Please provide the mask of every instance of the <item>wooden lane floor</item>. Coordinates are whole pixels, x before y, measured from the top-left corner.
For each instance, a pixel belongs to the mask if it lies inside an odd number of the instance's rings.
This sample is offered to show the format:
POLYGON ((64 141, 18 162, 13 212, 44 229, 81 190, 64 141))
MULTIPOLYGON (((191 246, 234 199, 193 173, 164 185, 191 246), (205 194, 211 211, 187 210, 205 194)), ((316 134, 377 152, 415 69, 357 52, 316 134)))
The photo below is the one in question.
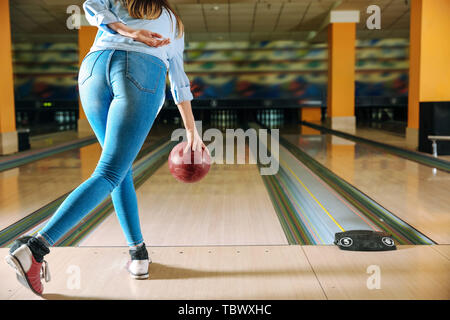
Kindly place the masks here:
MULTIPOLYGON (((334 246, 290 246, 148 247, 153 261, 149 268, 150 276, 148 280, 132 280, 125 269, 128 256, 127 247, 54 248, 47 258, 53 279, 46 284, 43 297, 36 296, 17 282, 14 272, 6 263, 0 263, 0 277, 2 281, 0 288, 0 299, 211 299, 450 299, 450 261, 433 246, 400 246, 398 251, 384 252, 354 252, 342 251, 334 246), (379 282, 372 280, 374 267, 379 271, 379 282)), ((450 246, 437 246, 448 252, 450 246)), ((0 255, 5 255, 8 249, 2 248, 0 255)))
POLYGON ((76 140, 82 137, 76 130, 69 130, 67 131, 63 131, 61 132, 44 134, 30 137, 30 146, 31 150, 35 150, 57 145, 66 142, 76 140))
POLYGON ((440 245, 438 246, 433 246, 433 248, 439 252, 439 253, 445 257, 450 260, 450 246, 448 245, 440 245))
MULTIPOLYGON (((377 142, 391 145, 397 147, 411 150, 412 151, 417 151, 417 146, 406 139, 406 136, 403 129, 402 132, 395 132, 380 128, 373 128, 368 126, 362 125, 358 125, 355 129, 356 131, 354 132, 345 128, 339 129, 339 131, 377 142)), ((438 155, 438 158, 443 160, 450 161, 450 155, 438 155)), ((319 121, 309 121, 312 123, 318 125, 330 127, 319 121)), ((431 155, 427 153, 423 154, 431 155)))
POLYGON ((450 246, 446 245, 435 246, 416 245, 418 246, 398 246, 398 251, 380 252, 359 252, 341 251, 331 246, 307 246, 303 248, 328 299, 450 299, 450 260, 433 248, 438 247, 448 251, 450 246), (379 274, 379 282, 373 277, 379 274))
POLYGON ((100 144, 96 143, 91 145, 61 153, 14 168, 0 172, 0 229, 4 228, 26 216, 45 205, 75 188, 86 179, 87 179, 94 169, 101 152, 100 144))
POLYGON ((403 220, 439 244, 450 244, 450 200, 448 196, 448 191, 450 187, 450 174, 438 170, 434 172, 432 168, 371 148, 361 144, 350 142, 342 144, 345 139, 339 138, 339 143, 335 144, 329 135, 303 135, 285 134, 284 137, 298 146, 304 151, 340 177, 363 192, 403 220))
MULTIPOLYGON (((147 244, 154 246, 173 246, 232 245, 278 245, 287 244, 287 240, 273 207, 256 165, 246 164, 239 165, 213 164, 207 176, 202 180, 194 184, 185 184, 177 181, 171 176, 167 165, 162 165, 137 191, 138 203, 143 235, 147 244)), ((99 246, 122 245, 126 244, 115 214, 112 214, 79 245, 84 246, 99 246)))
MULTIPOLYGON (((385 130, 373 128, 365 127, 357 127, 355 135, 364 138, 379 142, 388 144, 402 148, 409 149, 413 151, 417 151, 417 145, 407 140, 405 134, 400 134, 385 130)), ((443 160, 450 161, 450 155, 438 155, 438 158, 443 160)), ((428 152, 423 154, 430 155, 428 152)))
MULTIPOLYGON (((0 172, 0 230, 1 230, 14 223, 77 187, 81 183, 88 178, 95 168, 101 153, 101 147, 99 143, 95 143, 84 147, 63 152, 14 168, 0 172)), ((168 128, 160 127, 154 127, 152 130, 143 147, 144 148, 159 139, 166 136, 170 140, 170 132, 168 128)))
MULTIPOLYGON (((89 137, 89 134, 81 135, 75 130, 69 130, 65 131, 55 132, 50 133, 32 136, 29 137, 30 149, 20 152, 13 154, 14 155, 18 155, 24 152, 33 151, 63 144, 68 142, 75 141, 81 138, 89 137)), ((0 161, 8 158, 12 156, 12 155, 0 155, 0 161)))

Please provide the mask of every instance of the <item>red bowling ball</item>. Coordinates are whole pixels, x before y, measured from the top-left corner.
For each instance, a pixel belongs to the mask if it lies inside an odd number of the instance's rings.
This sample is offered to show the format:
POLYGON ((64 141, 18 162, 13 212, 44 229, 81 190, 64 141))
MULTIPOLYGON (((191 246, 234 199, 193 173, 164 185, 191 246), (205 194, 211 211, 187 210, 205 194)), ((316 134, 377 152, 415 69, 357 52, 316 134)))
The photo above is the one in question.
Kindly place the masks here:
POLYGON ((198 181, 205 177, 209 171, 211 162, 210 157, 206 151, 202 149, 202 152, 189 150, 190 152, 183 153, 183 151, 186 146, 187 142, 181 142, 175 146, 172 150, 169 155, 168 161, 169 169, 172 175, 179 181, 186 183, 193 183, 198 181))

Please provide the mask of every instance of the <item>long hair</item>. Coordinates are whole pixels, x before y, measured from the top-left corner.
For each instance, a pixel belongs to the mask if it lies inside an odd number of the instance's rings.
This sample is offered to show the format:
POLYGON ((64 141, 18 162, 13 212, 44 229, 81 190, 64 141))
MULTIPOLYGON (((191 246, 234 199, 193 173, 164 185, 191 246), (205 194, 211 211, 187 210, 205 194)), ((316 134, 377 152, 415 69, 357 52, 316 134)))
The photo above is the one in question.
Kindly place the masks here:
MULTIPOLYGON (((184 26, 178 14, 174 11, 172 7, 167 0, 121 0, 122 4, 127 10, 129 14, 132 18, 141 19, 148 19, 150 20, 159 18, 162 12, 163 6, 171 12, 172 12, 176 19, 177 31, 177 38, 181 38, 184 32, 184 26)), ((170 16, 171 20, 172 18, 171 14, 170 16)))

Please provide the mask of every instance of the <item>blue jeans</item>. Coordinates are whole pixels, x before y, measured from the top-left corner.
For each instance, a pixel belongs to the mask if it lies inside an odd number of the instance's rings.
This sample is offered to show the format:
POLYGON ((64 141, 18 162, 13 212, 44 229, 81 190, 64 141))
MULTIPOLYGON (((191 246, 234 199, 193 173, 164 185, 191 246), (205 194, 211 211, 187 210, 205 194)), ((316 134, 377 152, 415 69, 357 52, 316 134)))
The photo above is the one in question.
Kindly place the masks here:
POLYGON ((102 147, 101 157, 92 175, 74 190, 67 197, 44 227, 39 233, 52 245, 56 242, 111 193, 112 200, 118 219, 126 238, 128 245, 136 245, 143 242, 139 221, 137 201, 132 175, 132 164, 141 148, 164 101, 165 94, 166 66, 163 61, 153 56, 143 53, 114 50, 104 50, 89 53, 84 59, 80 67, 78 81, 80 97, 84 112, 102 147))

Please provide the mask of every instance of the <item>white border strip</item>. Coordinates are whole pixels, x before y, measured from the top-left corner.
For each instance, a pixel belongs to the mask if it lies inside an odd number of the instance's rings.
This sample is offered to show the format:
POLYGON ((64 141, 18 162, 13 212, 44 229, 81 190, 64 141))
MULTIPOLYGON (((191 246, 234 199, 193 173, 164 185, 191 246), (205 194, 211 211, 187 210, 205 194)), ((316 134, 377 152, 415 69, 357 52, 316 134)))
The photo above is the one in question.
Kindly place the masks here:
POLYGON ((360 12, 357 10, 346 10, 348 11, 340 10, 331 10, 330 13, 329 19, 329 23, 359 23, 360 21, 360 12))

